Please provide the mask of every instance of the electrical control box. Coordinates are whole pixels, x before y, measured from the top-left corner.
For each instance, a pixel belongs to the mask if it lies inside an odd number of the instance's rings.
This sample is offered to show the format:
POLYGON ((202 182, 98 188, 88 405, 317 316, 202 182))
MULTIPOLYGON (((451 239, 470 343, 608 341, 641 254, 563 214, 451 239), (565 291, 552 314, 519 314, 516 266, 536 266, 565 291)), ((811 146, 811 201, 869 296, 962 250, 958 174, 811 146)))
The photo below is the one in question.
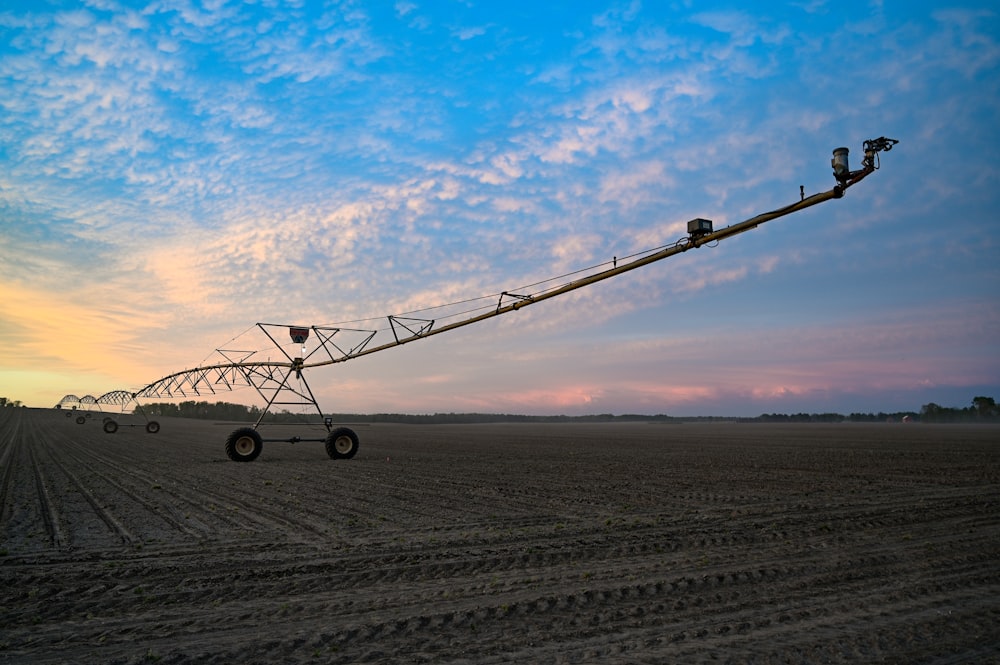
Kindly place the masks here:
POLYGON ((689 221, 687 225, 688 234, 693 237, 698 237, 713 233, 713 224, 711 220, 701 218, 697 218, 689 221))

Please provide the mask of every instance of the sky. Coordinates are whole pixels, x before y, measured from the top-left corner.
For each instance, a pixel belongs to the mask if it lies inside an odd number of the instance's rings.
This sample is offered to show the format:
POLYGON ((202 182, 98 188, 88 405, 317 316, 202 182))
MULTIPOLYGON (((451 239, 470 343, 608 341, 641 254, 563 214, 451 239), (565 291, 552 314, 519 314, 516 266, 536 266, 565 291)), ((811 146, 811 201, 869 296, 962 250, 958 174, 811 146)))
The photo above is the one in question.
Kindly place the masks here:
MULTIPOLYGON (((386 317, 519 288, 677 241, 695 216, 727 226, 833 187, 832 150, 850 147, 852 168, 859 168, 864 140, 885 136, 900 140, 871 175, 845 195, 754 230, 475 325, 305 373, 326 413, 665 414, 679 416, 918 411, 926 403, 965 408, 976 395, 1000 397, 1000 159, 1000 11, 993 2, 777 2, 748 6, 738 2, 317 2, 154 0, 149 2, 8 0, 0 6, 0 396, 47 408, 66 396, 137 390, 169 374, 218 361, 217 349, 256 350, 258 359, 281 356, 255 324, 321 325, 390 333, 386 317)), ((189 398, 264 405, 253 390, 189 398)))

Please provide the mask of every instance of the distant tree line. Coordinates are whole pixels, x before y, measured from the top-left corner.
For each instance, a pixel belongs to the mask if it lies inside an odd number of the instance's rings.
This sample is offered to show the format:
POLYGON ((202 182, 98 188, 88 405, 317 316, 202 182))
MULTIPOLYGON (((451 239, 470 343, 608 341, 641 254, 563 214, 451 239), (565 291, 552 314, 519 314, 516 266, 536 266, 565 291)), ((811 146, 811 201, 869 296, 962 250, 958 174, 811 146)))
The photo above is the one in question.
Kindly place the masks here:
POLYGON ((243 421, 249 419, 257 420, 262 412, 258 406, 249 406, 220 401, 215 403, 210 403, 206 401, 185 401, 177 403, 150 403, 136 407, 132 412, 137 414, 143 413, 147 416, 167 416, 198 419, 226 420, 243 421))
POLYGON ((902 421, 907 418, 914 419, 916 415, 914 412, 903 412, 887 413, 883 412, 873 413, 864 413, 857 412, 847 415, 832 413, 811 414, 807 413, 781 414, 776 413, 768 414, 763 414, 755 418, 742 419, 746 421, 775 422, 843 422, 847 421, 854 422, 879 422, 902 421))
POLYGON ((993 397, 978 396, 972 399, 971 406, 964 408, 955 408, 943 407, 934 403, 929 403, 922 406, 920 414, 920 419, 925 422, 967 422, 1000 421, 1000 409, 993 397))
MULTIPOLYGON (((846 416, 838 413, 763 414, 755 418, 717 417, 677 417, 660 414, 656 415, 626 414, 621 415, 603 414, 580 416, 537 416, 510 414, 470 413, 439 413, 422 415, 389 413, 367 414, 329 414, 336 422, 426 424, 520 423, 653 422, 669 423, 726 421, 775 423, 782 422, 901 422, 909 420, 933 423, 948 422, 1000 422, 1000 408, 992 397, 978 396, 972 400, 971 406, 963 408, 950 408, 931 403, 922 406, 919 412, 908 411, 891 413, 852 413, 846 416)), ((232 421, 256 421, 263 411, 258 407, 224 402, 186 401, 178 403, 149 403, 133 410, 138 414, 140 409, 148 416, 163 416, 232 421)), ((282 410, 268 413, 265 420, 269 422, 315 422, 319 415, 310 413, 295 413, 282 410)), ((0 405, 12 406, 21 404, 0 398, 0 405)))
POLYGON ((10 400, 5 397, 0 397, 0 408, 7 408, 9 407, 14 408, 19 408, 23 403, 19 400, 10 400))
POLYGON ((908 411, 891 413, 852 413, 847 416, 835 413, 813 414, 800 413, 791 415, 781 414, 764 414, 752 420, 764 422, 885 422, 912 420, 931 423, 950 422, 1000 422, 1000 408, 992 397, 978 396, 972 399, 971 406, 963 408, 942 407, 934 403, 923 405, 919 412, 908 411))
MULTIPOLYGON (((454 424, 516 422, 587 422, 672 421, 680 419, 664 415, 655 416, 631 414, 620 415, 604 414, 581 416, 535 416, 508 414, 466 413, 440 413, 424 415, 386 413, 368 414, 342 414, 329 414, 337 422, 379 423, 386 422, 409 424, 454 424)), ((144 413, 148 416, 169 416, 200 419, 242 421, 259 419, 262 410, 258 407, 224 402, 186 401, 177 403, 148 403, 132 409, 135 414, 144 413)), ((317 413, 293 413, 286 410, 267 413, 267 422, 314 422, 318 417, 317 413)))
POLYGON ((534 423, 603 422, 663 422, 680 421, 681 419, 665 415, 652 415, 624 414, 620 415, 602 414, 579 416, 554 415, 548 416, 536 416, 513 414, 467 413, 455 413, 451 412, 421 415, 385 413, 375 414, 332 414, 333 419, 340 421, 365 422, 369 423, 388 422, 408 424, 465 424, 488 423, 534 423))

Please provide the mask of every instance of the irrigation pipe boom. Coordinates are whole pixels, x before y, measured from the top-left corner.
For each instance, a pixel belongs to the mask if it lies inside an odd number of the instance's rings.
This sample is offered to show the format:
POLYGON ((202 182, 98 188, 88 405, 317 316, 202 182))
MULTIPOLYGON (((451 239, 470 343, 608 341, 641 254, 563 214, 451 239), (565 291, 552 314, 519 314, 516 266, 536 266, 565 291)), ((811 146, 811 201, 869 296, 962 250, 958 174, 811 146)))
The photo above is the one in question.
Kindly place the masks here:
MULTIPOLYGON (((343 362, 470 325, 547 300, 702 246, 720 241, 753 229, 767 222, 843 196, 846 190, 879 168, 879 152, 888 151, 899 141, 882 137, 864 142, 862 168, 850 171, 847 147, 833 150, 833 173, 837 183, 832 189, 806 197, 801 187, 799 201, 715 231, 710 220, 698 218, 687 222, 688 236, 666 247, 612 261, 612 266, 556 286, 529 293, 504 292, 478 299, 497 298, 496 303, 453 315, 465 317, 435 328, 437 320, 399 315, 386 316, 392 339, 369 347, 379 330, 352 329, 336 326, 304 326, 258 323, 260 329, 284 356, 285 360, 254 360, 255 352, 217 349, 224 361, 170 374, 134 392, 119 390, 98 397, 67 395, 58 406, 82 406, 110 404, 124 407, 141 399, 172 398, 198 396, 247 387, 253 387, 267 404, 253 426, 239 428, 229 435, 225 448, 228 457, 235 461, 252 461, 258 457, 265 441, 297 442, 302 441, 324 442, 328 455, 333 459, 354 457, 360 444, 356 433, 348 427, 334 427, 331 417, 325 417, 304 377, 304 370, 343 362), (257 430, 272 407, 292 404, 312 406, 321 417, 327 434, 321 438, 290 437, 265 440, 257 430), (278 329, 286 329, 293 343, 302 346, 302 354, 293 356, 278 341, 272 332, 278 329), (313 334, 320 344, 307 355, 304 342, 313 334), (312 360, 322 350, 326 355, 312 360)), ((110 434, 118 430, 118 421, 105 417, 104 430, 110 434)), ((147 420, 146 430, 151 433, 159 432, 159 423, 147 420)), ((77 422, 86 423, 85 416, 78 416, 77 422)), ((540 282, 521 290, 548 283, 540 282)))

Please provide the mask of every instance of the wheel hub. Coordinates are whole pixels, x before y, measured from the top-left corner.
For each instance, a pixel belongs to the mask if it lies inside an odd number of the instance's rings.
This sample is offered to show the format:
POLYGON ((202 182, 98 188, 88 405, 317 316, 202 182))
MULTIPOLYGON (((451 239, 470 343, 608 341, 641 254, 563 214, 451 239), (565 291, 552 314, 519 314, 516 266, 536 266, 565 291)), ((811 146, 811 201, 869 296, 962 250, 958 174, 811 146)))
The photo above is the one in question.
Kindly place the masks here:
POLYGON ((353 443, 349 436, 344 435, 337 438, 334 443, 334 446, 338 453, 346 455, 352 449, 353 443))

